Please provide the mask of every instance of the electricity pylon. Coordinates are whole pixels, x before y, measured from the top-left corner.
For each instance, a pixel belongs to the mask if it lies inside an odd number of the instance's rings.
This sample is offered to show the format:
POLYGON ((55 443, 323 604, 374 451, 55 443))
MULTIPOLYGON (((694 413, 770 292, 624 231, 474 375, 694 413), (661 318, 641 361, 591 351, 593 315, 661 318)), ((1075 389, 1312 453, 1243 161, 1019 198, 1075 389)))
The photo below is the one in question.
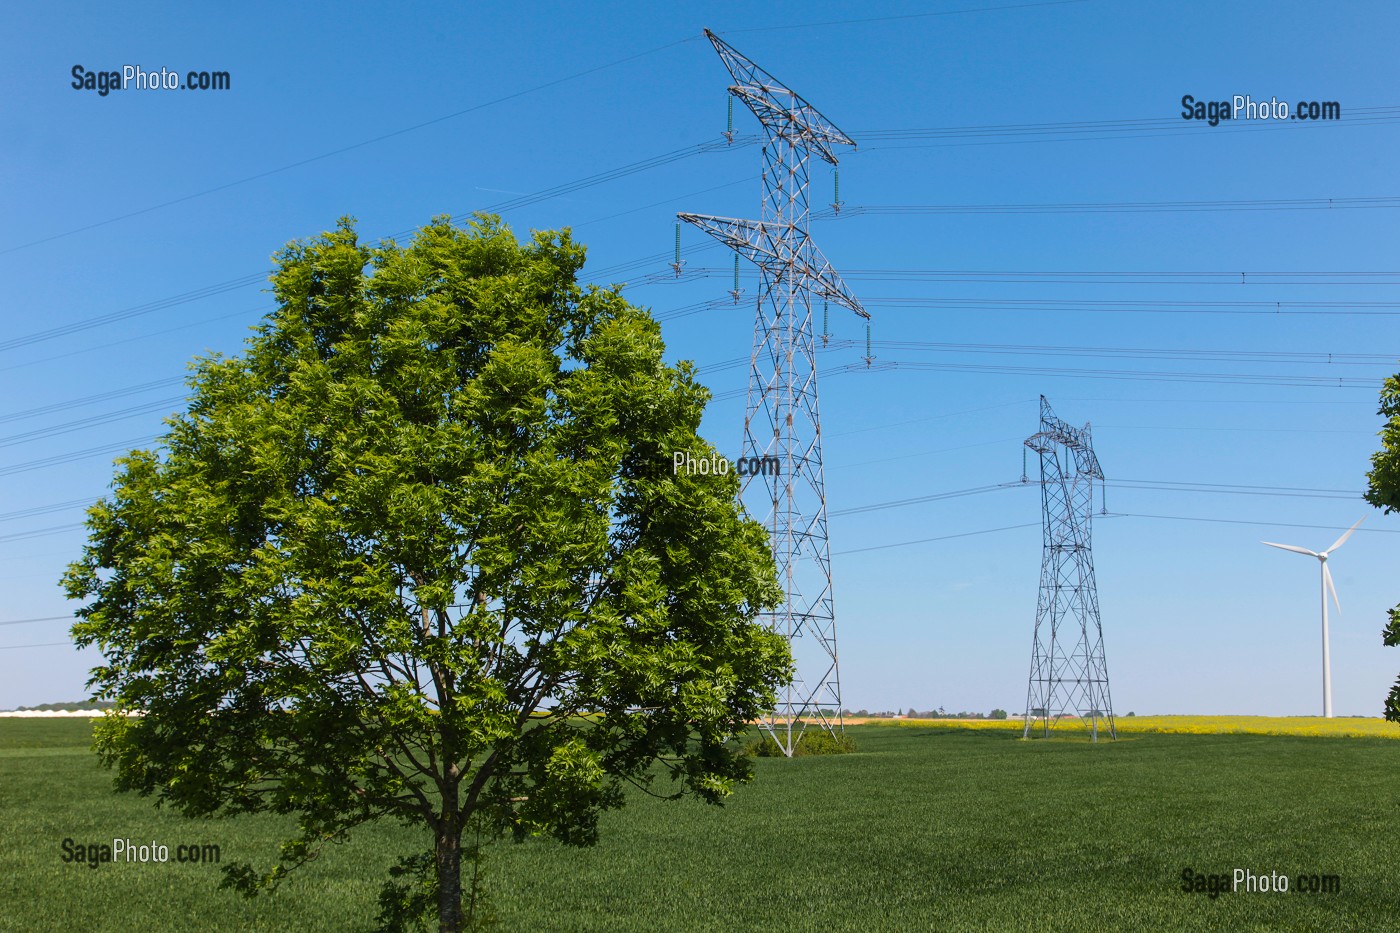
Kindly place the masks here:
POLYGON ((1023 737, 1029 737, 1040 722, 1044 736, 1066 714, 1075 714, 1088 724, 1093 740, 1097 741, 1100 720, 1105 721, 1110 737, 1116 739, 1092 554, 1091 529, 1094 480, 1104 481, 1103 474, 1093 449, 1090 424, 1076 429, 1055 416, 1045 397, 1041 395, 1040 430, 1024 442, 1026 447, 1039 453, 1043 512, 1043 557, 1023 737))
POLYGON ((678 218, 697 226, 758 266, 760 278, 744 433, 744 456, 778 458, 779 473, 744 477, 740 495, 747 509, 768 528, 785 598, 778 610, 762 614, 767 624, 787 637, 797 663, 795 679, 780 693, 778 703, 763 726, 790 757, 808 723, 831 732, 842 729, 840 684, 828 536, 812 317, 812 295, 870 318, 808 236, 808 166, 812 154, 835 166, 833 146, 856 144, 796 93, 706 29, 706 33, 735 82, 728 90, 758 117, 766 133, 762 153, 763 204, 759 221, 683 213, 678 218))

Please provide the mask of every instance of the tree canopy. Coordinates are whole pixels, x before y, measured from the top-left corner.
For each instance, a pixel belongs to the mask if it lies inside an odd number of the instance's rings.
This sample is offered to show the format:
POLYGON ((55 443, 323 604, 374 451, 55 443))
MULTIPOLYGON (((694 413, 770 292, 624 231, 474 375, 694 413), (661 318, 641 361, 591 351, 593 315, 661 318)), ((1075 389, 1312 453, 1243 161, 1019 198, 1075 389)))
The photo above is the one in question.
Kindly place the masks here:
MULTIPOLYGON (((1380 434, 1383 448, 1373 456, 1365 499, 1388 514, 1400 510, 1400 376, 1387 378, 1382 389, 1378 413, 1388 419, 1380 434)), ((1390 610, 1388 623, 1382 633, 1383 645, 1400 648, 1400 605, 1390 610)), ((1385 700, 1385 718, 1400 724, 1400 677, 1385 700)))
POLYGON ((480 215, 463 228, 437 217, 408 243, 361 244, 352 222, 278 252, 272 282, 276 304, 238 356, 200 358, 192 367, 188 410, 171 418, 160 447, 120 458, 111 493, 88 511, 89 542, 63 578, 69 597, 84 601, 73 635, 105 656, 89 685, 118 708, 100 723, 96 748, 122 788, 153 796, 191 815, 296 814, 300 830, 268 872, 237 865, 225 881, 253 892, 367 822, 387 816, 425 827, 432 843, 400 867, 422 873, 411 884, 386 887, 385 924, 432 912, 446 931, 466 923, 460 877, 464 832, 549 836, 576 846, 596 841, 600 813, 622 805, 625 781, 660 794, 720 802, 751 772, 733 737, 769 708, 793 669, 786 642, 755 619, 782 598, 764 529, 739 509, 736 476, 674 473, 673 453, 715 454, 697 433, 707 394, 688 363, 665 365, 658 324, 614 290, 577 285, 585 253, 565 229, 519 241, 497 218, 480 215))

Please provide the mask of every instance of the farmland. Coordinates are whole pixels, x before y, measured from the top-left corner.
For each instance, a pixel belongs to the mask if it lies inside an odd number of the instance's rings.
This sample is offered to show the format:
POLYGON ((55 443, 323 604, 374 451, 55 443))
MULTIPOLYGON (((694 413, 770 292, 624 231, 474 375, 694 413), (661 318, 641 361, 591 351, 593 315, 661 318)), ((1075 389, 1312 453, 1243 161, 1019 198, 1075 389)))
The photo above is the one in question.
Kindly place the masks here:
MULTIPOLYGON (((1175 928, 1376 930, 1394 921, 1395 885, 1390 868, 1400 862, 1399 742, 1379 737, 1354 738, 1248 734, 1180 734, 1122 729, 1120 741, 1091 746, 1076 734, 1027 744, 1014 728, 904 721, 852 728, 861 752, 845 757, 757 760, 758 779, 721 809, 634 796, 626 810, 605 817, 599 847, 573 850, 543 842, 498 846, 490 858, 489 882, 502 930, 847 930, 1175 928), (1182 872, 1216 875, 1242 868, 1257 873, 1339 877, 1341 893, 1237 893, 1217 897, 1181 891, 1182 872)), ((417 841, 413 829, 388 825, 372 827, 309 866, 274 897, 250 901, 216 888, 217 869, 205 864, 80 864, 63 862, 62 840, 217 844, 224 860, 267 860, 286 825, 273 818, 190 822, 130 795, 115 795, 87 746, 86 721, 0 719, 0 930, 213 930, 370 930, 386 865, 417 841)), ((1119 722, 1150 729, 1148 716, 1119 722)), ((1381 735, 1400 730, 1372 721, 1381 735)))
MULTIPOLYGON (((1209 716, 1161 715, 1161 716, 1117 717, 1116 728, 1119 735, 1156 733, 1202 735, 1239 734, 1349 738, 1366 737, 1400 739, 1400 726, 1378 718, 1346 717, 1325 718, 1320 717, 1209 716)), ((1009 730, 1020 733, 1025 725, 1021 719, 969 719, 961 720, 868 718, 864 719, 846 719, 847 723, 894 726, 903 728, 936 726, 948 728, 1009 730)), ((1084 724, 1066 718, 1051 733, 1067 737, 1084 733, 1084 724)))

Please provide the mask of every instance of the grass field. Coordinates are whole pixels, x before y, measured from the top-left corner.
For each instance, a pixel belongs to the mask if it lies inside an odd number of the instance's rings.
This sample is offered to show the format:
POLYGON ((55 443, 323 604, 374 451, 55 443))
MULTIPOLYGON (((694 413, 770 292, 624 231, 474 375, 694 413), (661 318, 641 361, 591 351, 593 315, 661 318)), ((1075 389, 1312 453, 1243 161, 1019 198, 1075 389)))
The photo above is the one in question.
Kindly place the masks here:
MULTIPOLYGON (((569 850, 543 841, 497 847, 488 867, 501 930, 620 931, 697 930, 1384 930, 1400 924, 1400 784, 1400 743, 1387 739, 1125 732, 1118 742, 1092 746, 1079 737, 1024 743, 1014 730, 917 725, 852 727, 861 751, 850 756, 757 760, 758 779, 722 809, 638 797, 604 821, 601 844, 592 850, 569 850), (1338 875, 1341 893, 1188 894, 1179 890, 1182 869, 1338 875)), ((105 864, 94 869, 61 861, 63 839, 216 843, 224 860, 264 860, 272 854, 282 825, 276 820, 188 821, 130 795, 116 795, 88 749, 86 721, 0 719, 0 930, 370 930, 384 868, 418 839, 408 827, 379 826, 332 850, 274 897, 250 901, 216 889, 218 869, 203 865, 105 864)))
MULTIPOLYGON (((1242 734, 1352 738, 1370 737, 1400 739, 1400 725, 1379 718, 1347 717, 1326 718, 1317 717, 1208 716, 1163 715, 1151 716, 1117 717, 1115 726, 1119 735, 1148 733, 1205 735, 1242 734)), ((957 720, 865 718, 845 720, 849 723, 903 727, 937 727, 1023 731, 1024 721, 1017 719, 993 720, 957 720)), ((1052 734, 1072 735, 1085 733, 1087 728, 1082 721, 1065 719, 1052 729, 1052 734)), ((1101 720, 1100 730, 1105 728, 1101 720)))

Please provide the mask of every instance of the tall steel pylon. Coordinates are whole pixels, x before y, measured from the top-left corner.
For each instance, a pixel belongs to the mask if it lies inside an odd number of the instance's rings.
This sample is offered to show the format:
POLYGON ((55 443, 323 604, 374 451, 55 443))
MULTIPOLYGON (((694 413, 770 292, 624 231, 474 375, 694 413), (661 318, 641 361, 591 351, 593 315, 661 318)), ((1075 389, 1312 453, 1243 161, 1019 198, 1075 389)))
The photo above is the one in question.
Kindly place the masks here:
POLYGON ((1110 737, 1116 739, 1092 553, 1091 529, 1094 480, 1105 479, 1092 446, 1091 427, 1075 428, 1056 417, 1044 396, 1040 398, 1040 430, 1025 441, 1025 446, 1039 454, 1043 513, 1043 558, 1023 738, 1043 729, 1044 736, 1066 714, 1075 714, 1088 724, 1093 740, 1097 741, 1100 719, 1105 721, 1110 737))
POLYGON ((776 611, 764 613, 765 622, 788 638, 797 666, 794 681, 786 687, 763 725, 790 757, 808 723, 833 733, 843 727, 812 320, 812 296, 846 307, 866 319, 870 318, 808 236, 809 161, 812 154, 835 166, 837 162, 832 146, 856 144, 795 92, 707 30, 706 34, 736 83, 728 89, 760 119, 765 135, 762 156, 763 202, 759 221, 683 213, 677 217, 697 226, 758 266, 760 275, 744 434, 744 457, 776 458, 777 476, 766 470, 742 479, 741 501, 768 529, 786 599, 776 611))

